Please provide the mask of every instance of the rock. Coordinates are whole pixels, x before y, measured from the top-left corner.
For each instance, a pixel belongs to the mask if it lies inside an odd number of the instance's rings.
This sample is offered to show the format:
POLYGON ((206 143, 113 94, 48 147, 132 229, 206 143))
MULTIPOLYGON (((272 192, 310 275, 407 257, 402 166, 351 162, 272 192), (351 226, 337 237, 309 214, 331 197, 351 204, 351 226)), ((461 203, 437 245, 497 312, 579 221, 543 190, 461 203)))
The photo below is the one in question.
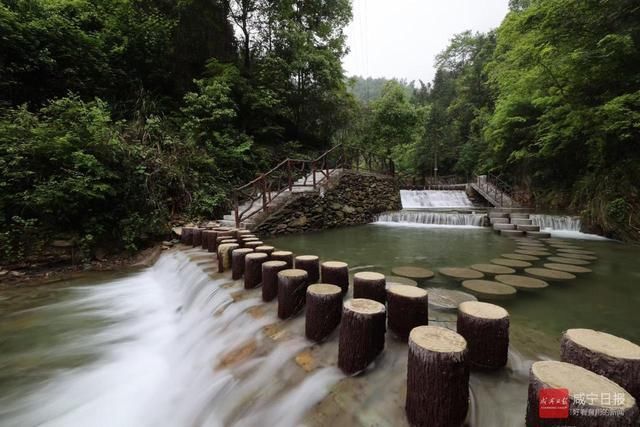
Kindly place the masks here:
POLYGON ((7 270, 0 270, 0 277, 7 275, 10 272, 7 270))
POLYGON ((172 241, 164 241, 163 240, 162 245, 168 247, 172 247, 174 245, 172 241))
POLYGON ((342 211, 346 213, 347 214, 351 214, 355 212, 355 210, 354 208, 347 205, 342 208, 342 211))
POLYGON ((306 216, 303 215, 289 222, 289 226, 292 227, 299 227, 303 226, 307 224, 308 220, 306 216))
POLYGON ((10 275, 14 277, 21 277, 25 276, 26 273, 25 272, 15 271, 9 271, 10 275))

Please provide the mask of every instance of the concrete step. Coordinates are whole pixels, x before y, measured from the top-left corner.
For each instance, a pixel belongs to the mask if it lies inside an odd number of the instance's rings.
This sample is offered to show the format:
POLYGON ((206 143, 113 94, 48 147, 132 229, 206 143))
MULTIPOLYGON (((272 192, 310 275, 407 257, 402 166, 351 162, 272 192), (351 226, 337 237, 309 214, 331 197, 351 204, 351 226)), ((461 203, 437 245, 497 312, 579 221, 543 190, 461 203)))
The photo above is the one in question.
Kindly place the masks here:
POLYGON ((529 232, 532 231, 536 231, 534 232, 540 231, 540 227, 536 225, 530 225, 522 224, 518 224, 517 227, 518 230, 521 230, 529 232))
POLYGON ((511 213, 510 214, 510 218, 513 219, 529 219, 529 213, 517 212, 513 212, 511 213))
MULTIPOLYGON (((233 220, 228 220, 224 219, 218 221, 220 225, 220 226, 227 227, 235 227, 235 221, 233 220)), ((252 221, 249 220, 241 222, 240 227, 243 228, 250 229, 256 224, 252 221)))
POLYGON ((490 223, 493 224, 508 224, 509 222, 509 218, 499 217, 490 217, 490 223))
POLYGON ((511 218, 511 224, 520 225, 532 225, 532 221, 531 219, 517 218, 511 218))
POLYGON ((512 224, 494 224, 493 227, 493 229, 497 231, 504 230, 514 230, 516 229, 516 225, 512 224))

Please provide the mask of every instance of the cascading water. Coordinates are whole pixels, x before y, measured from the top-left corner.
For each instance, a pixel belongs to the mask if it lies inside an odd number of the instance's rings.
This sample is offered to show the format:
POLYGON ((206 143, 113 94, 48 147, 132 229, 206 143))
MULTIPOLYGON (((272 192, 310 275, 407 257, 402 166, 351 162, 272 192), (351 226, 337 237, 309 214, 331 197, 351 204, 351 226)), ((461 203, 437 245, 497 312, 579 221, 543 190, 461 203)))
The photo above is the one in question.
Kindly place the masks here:
POLYGON ((575 216, 561 215, 532 214, 528 217, 532 220, 533 225, 539 225, 541 230, 558 230, 579 232, 581 229, 581 223, 580 218, 575 216))
POLYGON ((276 343, 263 335, 262 328, 279 321, 271 314, 252 316, 246 311, 263 303, 257 297, 234 301, 231 289, 219 286, 229 280, 213 280, 183 252, 164 254, 154 267, 132 276, 105 284, 75 288, 73 297, 62 303, 41 307, 33 310, 56 310, 56 316, 76 317, 74 321, 89 322, 101 317, 106 323, 98 332, 51 346, 41 358, 85 354, 89 349, 98 356, 96 360, 80 367, 62 370, 38 388, 20 396, 0 396, 0 423, 4 426, 188 426, 210 426, 299 425, 306 412, 329 392, 330 387, 343 377, 335 367, 318 369, 311 374, 299 375, 300 368, 292 361, 296 354, 311 344, 305 340, 293 337, 276 343))
POLYGON ((469 208, 474 206, 464 190, 400 190, 403 209, 438 208, 469 208))
POLYGON ((406 211, 390 212, 379 215, 377 219, 377 223, 386 224, 414 224, 448 226, 481 226, 484 214, 475 214, 426 211, 412 211, 408 210, 406 211))

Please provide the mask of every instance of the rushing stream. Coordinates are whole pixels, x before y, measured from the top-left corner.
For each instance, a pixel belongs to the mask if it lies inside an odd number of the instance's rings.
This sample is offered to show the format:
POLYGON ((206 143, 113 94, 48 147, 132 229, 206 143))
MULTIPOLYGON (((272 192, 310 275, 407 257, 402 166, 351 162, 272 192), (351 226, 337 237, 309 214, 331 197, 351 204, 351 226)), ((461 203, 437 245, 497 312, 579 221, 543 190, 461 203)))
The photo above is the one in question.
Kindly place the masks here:
MULTIPOLYGON (((337 335, 318 347, 303 339, 304 315, 282 323, 275 317, 275 303, 261 303, 259 291, 243 292, 241 283, 209 277, 210 255, 194 250, 166 252, 152 269, 116 276, 95 278, 33 288, 4 289, 0 295, 0 425, 7 426, 296 426, 406 425, 403 410, 407 348, 388 333, 386 350, 366 375, 346 379, 335 367, 337 335)), ((576 240, 578 245, 596 252, 599 259, 590 266, 594 271, 567 283, 553 284, 539 293, 519 293, 514 299, 500 302, 511 314, 511 347, 508 367, 496 373, 471 374, 472 403, 469 420, 472 426, 509 427, 523 425, 528 369, 533 360, 558 357, 559 334, 570 326, 601 329, 640 343, 640 296, 636 286, 640 279, 639 248, 610 241, 576 240)), ((393 266, 411 264, 429 267, 462 266, 485 261, 515 249, 515 242, 482 228, 443 228, 372 225, 276 238, 268 242, 299 254, 318 254, 323 260, 336 259, 348 262, 353 271, 371 270, 389 273, 393 266)), ((455 315, 431 311, 430 323, 451 326, 455 315)), ((437 276, 427 286, 455 288, 459 285, 437 276)))

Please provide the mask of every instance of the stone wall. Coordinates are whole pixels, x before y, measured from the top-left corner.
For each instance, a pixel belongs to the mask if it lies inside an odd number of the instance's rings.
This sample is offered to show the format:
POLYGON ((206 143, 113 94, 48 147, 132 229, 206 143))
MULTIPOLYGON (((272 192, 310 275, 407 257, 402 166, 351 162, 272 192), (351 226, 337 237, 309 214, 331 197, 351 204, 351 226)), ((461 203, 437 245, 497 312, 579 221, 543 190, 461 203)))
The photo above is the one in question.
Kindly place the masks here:
POLYGON ((369 223, 375 220, 376 216, 382 212, 402 209, 399 190, 396 180, 388 176, 350 171, 344 171, 319 193, 301 193, 293 197, 280 207, 254 228, 255 232, 262 235, 287 234, 369 223))

